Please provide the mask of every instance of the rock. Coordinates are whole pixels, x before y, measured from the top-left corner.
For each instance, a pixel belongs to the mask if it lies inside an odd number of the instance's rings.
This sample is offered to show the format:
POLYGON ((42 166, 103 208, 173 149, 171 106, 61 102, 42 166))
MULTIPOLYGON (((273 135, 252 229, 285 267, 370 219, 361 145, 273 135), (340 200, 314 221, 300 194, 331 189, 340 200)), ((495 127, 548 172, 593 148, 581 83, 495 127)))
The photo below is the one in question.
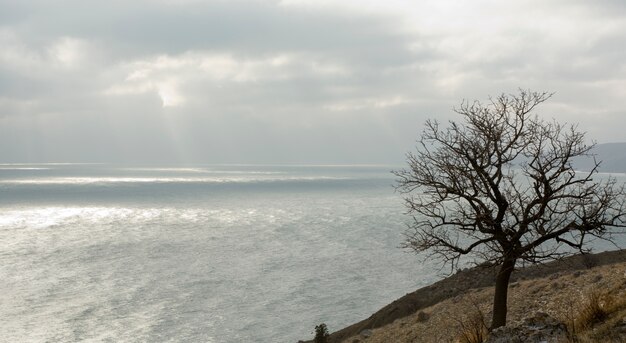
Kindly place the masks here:
POLYGON ((524 320, 522 324, 514 327, 501 327, 492 331, 486 343, 544 343, 560 342, 566 336, 567 332, 566 325, 545 313, 539 312, 533 316, 524 320))
POLYGON ((501 327, 496 329, 491 332, 486 342, 484 343, 522 343, 521 337, 519 337, 517 332, 513 329, 505 326, 506 327, 501 327))
POLYGON ((365 329, 360 332, 360 336, 365 337, 363 338, 367 338, 371 336, 373 332, 369 329, 365 329))
POLYGON ((417 321, 420 322, 424 322, 428 320, 430 315, 422 311, 419 311, 417 315, 417 321))

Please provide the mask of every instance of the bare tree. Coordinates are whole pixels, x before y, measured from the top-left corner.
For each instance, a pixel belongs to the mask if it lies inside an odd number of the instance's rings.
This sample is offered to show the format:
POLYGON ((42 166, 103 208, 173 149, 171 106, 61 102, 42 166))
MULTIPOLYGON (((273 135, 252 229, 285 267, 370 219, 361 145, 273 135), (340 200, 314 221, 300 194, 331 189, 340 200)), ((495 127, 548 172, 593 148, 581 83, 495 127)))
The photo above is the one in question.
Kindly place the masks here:
POLYGON ((589 251, 587 244, 592 237, 612 241, 614 232, 623 231, 626 215, 624 185, 610 177, 593 180, 600 164, 594 160, 594 167, 590 172, 580 173, 573 170, 572 159, 582 157, 593 158, 590 151, 594 146, 585 144, 584 134, 576 126, 541 120, 531 113, 536 107, 550 98, 552 94, 520 90, 516 95, 502 95, 487 102, 464 102, 455 110, 464 120, 460 123, 452 121, 444 128, 435 120, 427 120, 416 152, 407 154, 408 168, 394 172, 398 178, 396 188, 404 194, 407 207, 413 219, 406 234, 405 247, 421 252, 425 251, 440 258, 454 269, 462 256, 467 255, 476 263, 487 262, 499 265, 496 281, 491 329, 506 325, 508 283, 517 262, 535 263, 558 258, 572 253, 589 251))

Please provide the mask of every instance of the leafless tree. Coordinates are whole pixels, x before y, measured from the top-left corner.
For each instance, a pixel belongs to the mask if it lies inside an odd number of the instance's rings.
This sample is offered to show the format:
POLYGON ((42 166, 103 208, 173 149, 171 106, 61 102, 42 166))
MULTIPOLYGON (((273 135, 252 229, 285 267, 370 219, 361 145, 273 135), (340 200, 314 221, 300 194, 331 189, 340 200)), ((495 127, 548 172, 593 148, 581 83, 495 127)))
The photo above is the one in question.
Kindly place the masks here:
POLYGON ((558 258, 577 252, 588 252, 588 241, 594 237, 613 241, 613 234, 624 230, 626 215, 624 186, 611 177, 592 179, 600 164, 594 160, 594 167, 590 172, 580 173, 575 171, 571 163, 574 158, 594 158, 590 151, 594 146, 585 144, 585 136, 575 125, 564 125, 554 121, 545 121, 530 113, 553 95, 520 90, 519 94, 511 95, 504 94, 485 103, 464 101, 455 111, 463 118, 462 122, 450 121, 446 128, 433 119, 427 121, 415 152, 407 154, 408 168, 394 172, 398 178, 396 188, 405 195, 406 204, 413 219, 406 234, 405 247, 439 257, 454 269, 465 254, 475 262, 487 262, 499 265, 496 281, 491 329, 506 325, 507 294, 510 277, 517 263, 525 262, 536 263, 558 258))

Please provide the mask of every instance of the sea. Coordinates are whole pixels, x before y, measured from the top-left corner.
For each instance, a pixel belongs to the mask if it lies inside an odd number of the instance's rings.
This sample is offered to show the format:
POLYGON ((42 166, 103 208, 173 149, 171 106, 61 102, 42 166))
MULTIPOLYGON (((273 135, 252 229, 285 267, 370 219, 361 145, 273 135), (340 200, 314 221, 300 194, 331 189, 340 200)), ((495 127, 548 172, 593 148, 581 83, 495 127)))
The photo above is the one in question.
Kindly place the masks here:
POLYGON ((365 318, 393 300, 442 277, 439 266, 400 248, 408 221, 401 195, 394 191, 393 166, 225 165, 197 165, 181 167, 92 164, 1 164, 0 169, 0 342, 293 342, 314 337, 314 326, 324 322, 332 332, 365 318))

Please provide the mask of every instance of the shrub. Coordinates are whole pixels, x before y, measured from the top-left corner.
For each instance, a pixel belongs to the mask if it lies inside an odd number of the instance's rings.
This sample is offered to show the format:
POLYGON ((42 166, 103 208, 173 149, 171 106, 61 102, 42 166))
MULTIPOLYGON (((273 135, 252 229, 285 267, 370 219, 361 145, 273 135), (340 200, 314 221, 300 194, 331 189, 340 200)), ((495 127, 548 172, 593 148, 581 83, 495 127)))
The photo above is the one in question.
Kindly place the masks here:
POLYGON ((579 332, 605 320, 611 311, 611 309, 613 302, 613 298, 608 295, 595 291, 591 291, 583 303, 574 320, 574 332, 579 332))
POLYGON ((326 324, 322 323, 315 327, 315 335, 314 342, 317 343, 328 343, 329 334, 328 331, 326 324))
POLYGON ((458 339, 458 343, 482 343, 487 339, 489 332, 488 328, 486 324, 485 315, 480 309, 477 304, 474 304, 474 309, 467 317, 461 320, 457 320, 460 326, 460 333, 458 339))

